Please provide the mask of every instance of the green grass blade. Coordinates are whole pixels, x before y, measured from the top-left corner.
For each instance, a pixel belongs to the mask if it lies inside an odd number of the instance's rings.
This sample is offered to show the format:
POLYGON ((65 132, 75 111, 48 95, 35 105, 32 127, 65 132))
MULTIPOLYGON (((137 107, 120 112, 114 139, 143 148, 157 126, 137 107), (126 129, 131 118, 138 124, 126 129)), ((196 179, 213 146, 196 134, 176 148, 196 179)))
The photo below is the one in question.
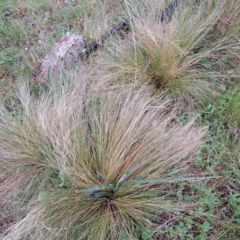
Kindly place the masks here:
POLYGON ((116 189, 118 189, 119 185, 121 185, 128 177, 142 165, 146 160, 146 159, 144 160, 138 164, 137 164, 128 170, 119 180, 116 185, 116 189))
POLYGON ((96 193, 95 193, 94 197, 98 198, 105 197, 112 197, 112 192, 98 192, 96 193))
POLYGON ((175 178, 159 179, 139 179, 127 181, 126 184, 139 184, 158 183, 171 183, 187 181, 197 181, 210 179, 215 178, 219 178, 219 176, 212 176, 208 177, 189 177, 175 178))
POLYGON ((108 184, 112 184, 104 175, 99 172, 96 173, 103 178, 108 184))
POLYGON ((93 195, 102 190, 111 189, 113 190, 114 186, 113 184, 99 184, 101 185, 97 185, 80 191, 81 192, 87 194, 93 195))

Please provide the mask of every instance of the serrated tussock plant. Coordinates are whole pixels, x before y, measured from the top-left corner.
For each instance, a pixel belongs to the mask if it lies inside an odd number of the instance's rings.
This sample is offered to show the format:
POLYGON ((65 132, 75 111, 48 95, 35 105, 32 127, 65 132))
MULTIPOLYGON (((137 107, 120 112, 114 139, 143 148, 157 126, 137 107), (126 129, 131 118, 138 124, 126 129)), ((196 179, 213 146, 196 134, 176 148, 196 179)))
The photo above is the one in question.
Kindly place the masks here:
POLYGON ((220 80, 225 80, 229 77, 237 77, 240 71, 236 67, 236 62, 239 57, 239 47, 240 13, 239 1, 201 1, 197 3, 194 1, 179 1, 178 5, 168 17, 162 22, 156 20, 165 7, 157 0, 151 0, 144 4, 144 6, 137 8, 135 1, 130 1, 130 5, 129 9, 133 9, 132 13, 129 13, 132 22, 132 33, 129 33, 125 40, 116 42, 115 38, 107 47, 108 51, 102 53, 103 57, 98 60, 103 70, 103 78, 100 82, 104 84, 111 85, 113 82, 135 84, 149 83, 155 86, 160 92, 165 91, 181 97, 189 101, 196 99, 203 101, 207 93, 212 90, 213 83, 209 79, 214 76, 220 80), (201 65, 205 58, 211 60, 211 66, 207 68, 201 65), (220 60, 224 56, 229 59, 227 64, 220 60), (231 66, 232 69, 231 74, 225 72, 231 66))
POLYGON ((2 106, 0 112, 0 166, 4 173, 4 177, 0 184, 0 195, 3 200, 11 205, 12 197, 10 193, 14 193, 14 197, 20 201, 24 201, 27 206, 19 221, 9 228, 4 239, 96 239, 122 239, 121 234, 124 230, 131 239, 136 235, 137 229, 149 226, 160 211, 175 211, 182 208, 181 204, 170 199, 171 182, 190 180, 187 176, 182 176, 180 171, 184 166, 184 161, 189 161, 200 146, 205 132, 205 128, 194 127, 194 120, 182 125, 177 119, 174 109, 166 111, 171 105, 162 99, 152 99, 147 92, 141 89, 135 92, 130 89, 113 92, 102 92, 93 89, 86 76, 82 73, 71 83, 64 83, 63 87, 55 85, 36 99, 30 95, 30 91, 27 87, 23 87, 19 96, 21 107, 17 115, 13 116, 2 106), (20 192, 13 192, 17 187, 20 192), (11 185, 6 184, 11 181, 11 185))

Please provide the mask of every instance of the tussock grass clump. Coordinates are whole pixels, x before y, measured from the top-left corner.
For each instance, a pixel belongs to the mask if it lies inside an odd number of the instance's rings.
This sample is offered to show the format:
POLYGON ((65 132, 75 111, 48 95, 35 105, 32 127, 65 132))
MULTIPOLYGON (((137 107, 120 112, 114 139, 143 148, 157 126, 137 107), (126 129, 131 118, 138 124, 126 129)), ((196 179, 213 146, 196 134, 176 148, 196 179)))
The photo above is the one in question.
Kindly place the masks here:
POLYGON ((103 54, 103 58, 99 61, 103 69, 107 70, 108 74, 104 70, 103 82, 108 84, 114 79, 118 82, 127 81, 136 84, 149 83, 155 86, 161 92, 167 90, 177 96, 180 96, 190 101, 194 98, 203 100, 213 84, 209 79, 216 78, 220 80, 224 80, 228 77, 236 77, 239 72, 236 67, 239 51, 239 45, 238 40, 240 27, 240 9, 238 1, 201 1, 197 3, 194 1, 180 1, 178 5, 170 16, 160 24, 156 19, 163 10, 165 6, 158 1, 152 0, 144 4, 144 7, 137 8, 134 2, 129 3, 133 10, 130 14, 132 19, 132 33, 123 41, 118 42, 114 41, 109 46, 109 50, 107 54, 103 54), (223 55, 227 57, 231 63, 225 64, 220 60, 223 55), (231 66, 233 70, 229 76, 225 70, 231 66), (209 61, 211 65, 203 64, 209 61))
POLYGON ((24 212, 25 216, 10 228, 5 238, 25 239, 120 239, 124 230, 131 239, 136 235, 137 229, 147 227, 156 216, 158 212, 164 210, 168 211, 180 209, 182 206, 176 202, 168 200, 171 190, 168 186, 172 182, 188 180, 182 176, 180 170, 184 165, 184 160, 189 160, 194 152, 199 148, 205 132, 204 128, 193 127, 194 120, 184 125, 176 121, 174 111, 166 112, 167 103, 160 99, 156 100, 151 99, 142 89, 135 93, 128 90, 122 90, 117 93, 108 92, 102 93, 92 88, 87 82, 87 77, 81 72, 81 80, 77 76, 75 84, 65 83, 63 87, 52 87, 48 93, 44 94, 36 100, 31 96, 29 88, 23 88, 19 96, 22 108, 18 115, 13 118, 1 105, 0 118, 0 166, 4 171, 4 176, 0 184, 0 198, 10 205, 15 199, 28 205, 24 212))

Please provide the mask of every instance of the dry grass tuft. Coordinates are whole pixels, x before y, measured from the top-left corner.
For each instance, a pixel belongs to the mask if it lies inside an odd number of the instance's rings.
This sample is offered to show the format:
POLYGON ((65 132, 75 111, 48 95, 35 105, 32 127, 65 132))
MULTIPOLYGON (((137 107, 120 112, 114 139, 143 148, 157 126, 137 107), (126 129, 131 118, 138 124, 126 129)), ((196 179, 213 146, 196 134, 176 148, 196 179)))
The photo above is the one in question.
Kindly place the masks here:
POLYGON ((176 96, 180 96, 190 102, 194 99, 204 100, 206 93, 211 92, 213 83, 208 79, 215 78, 221 80, 225 80, 229 77, 236 77, 239 72, 236 68, 236 60, 239 59, 239 39, 240 5, 235 1, 201 1, 197 4, 192 1, 180 1, 178 6, 170 17, 162 23, 157 23, 156 18, 161 12, 164 7, 163 5, 158 8, 153 9, 153 6, 159 6, 155 0, 146 2, 142 11, 137 11, 133 2, 131 7, 135 10, 131 17, 132 17, 133 32, 123 41, 118 42, 114 41, 110 44, 107 53, 103 53, 103 57, 98 61, 103 70, 103 79, 100 83, 110 85, 114 82, 124 82, 136 84, 150 83, 154 85, 161 93, 166 90, 172 93, 176 96), (233 72, 226 74, 227 64, 220 62, 223 56, 231 59, 233 72), (202 61, 206 60, 211 62, 211 66, 203 66, 202 61))
MULTIPOLYGON (((140 89, 135 93, 130 89, 117 92, 101 92, 93 89, 88 82, 88 74, 82 72, 80 77, 76 75, 74 83, 65 82, 63 87, 56 85, 36 100, 31 96, 28 88, 22 88, 20 97, 22 109, 17 116, 12 116, 1 105, 0 118, 0 165, 6 174, 5 179, 0 184, 1 199, 10 205, 17 199, 21 203, 24 199, 26 216, 11 227, 4 239, 51 239, 121 239, 121 233, 125 230, 130 238, 136 236, 136 230, 148 226, 159 211, 164 210, 170 211, 181 209, 181 205, 167 199, 171 190, 167 186, 172 181, 181 181, 181 169, 185 160, 191 159, 193 153, 199 148, 205 132, 204 128, 193 127, 194 120, 184 125, 176 121, 174 110, 165 113, 168 103, 160 99, 155 100, 149 97, 147 92, 140 89), (17 187, 19 193, 14 192, 17 187)), ((19 205, 14 205, 17 211, 19 205)))

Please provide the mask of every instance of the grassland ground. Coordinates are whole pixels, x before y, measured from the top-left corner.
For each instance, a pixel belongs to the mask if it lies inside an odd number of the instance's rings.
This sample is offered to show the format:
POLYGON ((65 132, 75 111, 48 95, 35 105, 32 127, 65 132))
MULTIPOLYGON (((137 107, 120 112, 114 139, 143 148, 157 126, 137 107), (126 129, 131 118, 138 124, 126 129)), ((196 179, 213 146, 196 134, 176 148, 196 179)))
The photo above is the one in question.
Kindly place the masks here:
POLYGON ((171 1, 155 0, 144 1, 130 0, 119 1, 111 0, 98 1, 94 0, 40 0, 1 0, 0 5, 0 194, 2 200, 0 204, 0 238, 6 239, 95 239, 119 239, 156 240, 200 240, 225 239, 236 240, 240 238, 240 60, 240 0, 207 1, 182 0, 163 22, 157 22, 156 18, 171 1), (71 69, 62 69, 60 74, 45 77, 40 74, 43 58, 66 32, 79 32, 85 36, 87 44, 99 38, 113 26, 126 18, 130 19, 128 33, 122 32, 111 37, 84 61, 80 61, 71 69), (169 181, 175 179, 189 180, 192 176, 197 181, 169 181), (76 204, 76 196, 81 199, 81 204, 76 204), (97 230, 101 221, 102 232, 97 230), (111 166, 119 167, 119 173, 111 166), (121 219, 118 226, 115 219, 121 219), (90 164, 90 159, 97 160, 90 164))

